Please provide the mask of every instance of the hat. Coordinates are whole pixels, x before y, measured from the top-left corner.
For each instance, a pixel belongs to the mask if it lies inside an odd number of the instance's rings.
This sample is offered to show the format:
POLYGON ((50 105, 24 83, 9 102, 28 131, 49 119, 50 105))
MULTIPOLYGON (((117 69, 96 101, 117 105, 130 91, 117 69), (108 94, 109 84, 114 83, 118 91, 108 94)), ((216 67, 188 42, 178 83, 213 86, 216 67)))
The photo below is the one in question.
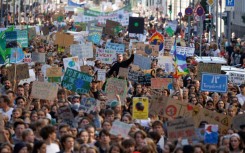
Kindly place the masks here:
POLYGON ((191 77, 187 77, 186 81, 187 80, 192 80, 191 77))
POLYGON ((14 149, 13 153, 19 153, 19 152, 22 148, 27 147, 26 143, 22 142, 19 142, 21 143, 17 143, 14 147, 14 149))
POLYGON ((114 100, 110 102, 110 106, 111 108, 115 108, 116 106, 120 105, 118 101, 116 100, 114 100))

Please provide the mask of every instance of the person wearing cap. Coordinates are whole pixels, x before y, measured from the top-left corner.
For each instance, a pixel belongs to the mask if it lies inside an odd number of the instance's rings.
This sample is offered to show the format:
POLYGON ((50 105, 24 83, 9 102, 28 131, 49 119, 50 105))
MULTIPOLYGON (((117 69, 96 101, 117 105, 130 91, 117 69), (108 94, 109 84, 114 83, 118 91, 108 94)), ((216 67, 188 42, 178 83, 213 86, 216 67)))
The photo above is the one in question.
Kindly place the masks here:
POLYGON ((244 105, 245 101, 245 84, 241 84, 243 85, 240 85, 240 92, 241 90, 240 94, 237 94, 236 97, 237 97, 239 102, 241 105, 242 107, 244 105))
POLYGON ((117 76, 119 72, 120 67, 124 68, 128 68, 129 65, 133 62, 134 58, 134 54, 131 55, 130 58, 124 61, 123 60, 123 54, 117 54, 117 61, 115 63, 107 73, 107 77, 111 77, 109 76, 113 75, 117 76))

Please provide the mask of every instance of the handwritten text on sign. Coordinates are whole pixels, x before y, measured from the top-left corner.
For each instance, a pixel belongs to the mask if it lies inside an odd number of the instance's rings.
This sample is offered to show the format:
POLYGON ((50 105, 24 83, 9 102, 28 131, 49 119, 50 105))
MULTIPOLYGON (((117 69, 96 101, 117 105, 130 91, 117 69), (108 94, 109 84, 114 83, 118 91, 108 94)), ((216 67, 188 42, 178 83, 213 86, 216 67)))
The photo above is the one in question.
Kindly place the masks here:
POLYGON ((57 96, 58 89, 58 85, 56 84, 44 82, 40 82, 36 81, 33 84, 32 90, 31 94, 33 98, 43 99, 50 100, 54 100, 57 96))
POLYGON ((113 50, 118 54, 123 54, 125 49, 125 45, 123 44, 113 43, 107 42, 109 43, 106 43, 105 49, 108 50, 113 50))
POLYGON ((127 138, 128 136, 128 134, 131 128, 131 125, 129 124, 127 124, 123 122, 121 122, 117 120, 116 119, 113 123, 112 127, 110 131, 110 134, 115 135, 116 135, 116 136, 120 134, 123 138, 127 138))

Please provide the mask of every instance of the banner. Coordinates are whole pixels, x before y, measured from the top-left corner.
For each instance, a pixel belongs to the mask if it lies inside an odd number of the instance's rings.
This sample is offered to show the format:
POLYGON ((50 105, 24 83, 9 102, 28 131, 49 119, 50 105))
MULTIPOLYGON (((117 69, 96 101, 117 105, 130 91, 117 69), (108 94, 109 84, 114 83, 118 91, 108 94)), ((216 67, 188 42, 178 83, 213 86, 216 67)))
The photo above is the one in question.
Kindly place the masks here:
POLYGON ((107 93, 107 97, 109 101, 112 100, 117 100, 116 95, 119 95, 121 100, 122 104, 124 104, 124 99, 126 98, 127 92, 127 84, 126 80, 114 78, 110 78, 106 80, 108 81, 107 82, 105 88, 105 92, 107 93))
POLYGON ((100 103, 95 99, 90 97, 88 98, 84 97, 83 99, 82 97, 80 108, 79 106, 79 110, 83 110, 84 112, 89 114, 92 113, 96 112, 96 109, 100 108, 100 103))
POLYGON ((78 56, 73 56, 75 57, 64 58, 63 61, 65 70, 68 68, 74 69, 75 70, 80 71, 80 67, 79 60, 78 56))
POLYGON ((149 105, 149 102, 147 97, 134 97, 133 100, 133 111, 132 115, 133 119, 148 119, 148 115, 149 113, 148 109, 149 105))
POLYGON ((33 84, 31 94, 33 98, 49 100, 54 100, 57 96, 58 89, 58 85, 56 84, 44 82, 40 82, 37 81, 33 82, 33 84))
POLYGON ((96 51, 96 60, 100 60, 102 63, 108 64, 112 64, 115 60, 116 62, 116 54, 115 50, 108 50, 100 48, 97 48, 96 51))
POLYGON ((104 69, 98 69, 97 72, 97 80, 100 81, 105 81, 106 79, 106 70, 104 69))
POLYGON ((145 75, 141 76, 138 76, 138 83, 144 86, 151 86, 151 80, 152 76, 150 75, 145 75))
MULTIPOLYGON (((186 55, 186 57, 194 56, 195 48, 187 47, 176 46, 176 50, 177 54, 184 55, 186 55)), ((170 50, 172 51, 169 53, 174 54, 174 50, 170 50)))
POLYGON ((236 72, 232 71, 234 72, 229 72, 229 77, 228 77, 230 82, 233 84, 240 86, 240 85, 245 83, 245 73, 240 72, 236 72))
POLYGON ((33 52, 31 56, 32 57, 32 61, 35 62, 45 63, 46 61, 46 53, 41 53, 33 52))
POLYGON ((77 56, 80 58, 78 59, 89 58, 93 58, 93 47, 92 42, 85 42, 87 43, 79 44, 72 44, 70 47, 70 52, 72 56, 77 56))
POLYGON ((100 43, 101 38, 102 34, 103 28, 95 26, 91 26, 89 29, 89 34, 87 39, 95 44, 99 45, 100 43))
POLYGON ((151 89, 169 89, 171 84, 172 84, 172 79, 170 78, 151 78, 151 89))
POLYGON ((146 57, 135 54, 134 57, 134 64, 137 65, 142 69, 146 69, 146 70, 151 68, 151 59, 146 57))
MULTIPOLYGON (((22 52, 22 48, 10 48, 11 55, 10 56, 10 63, 18 63, 22 62, 25 56, 23 50, 22 52)), ((7 51, 9 49, 8 47, 7 51)))
POLYGON ((129 70, 128 76, 128 80, 132 82, 138 82, 138 80, 139 76, 143 76, 145 74, 143 72, 139 71, 129 70))
POLYGON ((78 71, 70 68, 68 67, 66 70, 65 74, 62 81, 62 86, 68 90, 74 91, 75 92, 79 94, 84 93, 88 93, 90 89, 90 82, 91 84, 93 77, 89 75, 78 71))
POLYGON ((129 137, 128 134, 130 132, 132 125, 116 120, 115 120, 112 125, 110 132, 110 134, 117 136, 120 135, 124 138, 128 138, 129 137))
POLYGON ((49 67, 51 68, 47 68, 46 73, 46 77, 61 77, 63 75, 62 70, 62 68, 60 67, 49 67))
POLYGON ((153 117, 156 116, 163 116, 164 114, 163 109, 164 111, 165 101, 166 97, 165 97, 161 95, 153 95, 150 100, 149 109, 149 116, 153 117))
POLYGON ((9 80, 12 82, 18 80, 26 79, 30 77, 29 72, 28 64, 19 64, 17 65, 16 66, 16 74, 15 71, 15 65, 10 65, 12 66, 7 67, 7 71, 8 79, 9 80))
POLYGON ((196 134, 195 133, 195 129, 194 125, 193 120, 192 118, 179 118, 167 122, 167 126, 168 138, 170 141, 178 140, 180 138, 191 139, 195 138, 196 134))
POLYGON ((116 43, 107 42, 105 48, 105 50, 112 51, 113 50, 114 51, 118 54, 123 54, 125 50, 125 45, 124 44, 120 44, 116 43))
POLYGON ((20 48, 24 47, 28 47, 28 34, 27 30, 18 30, 14 31, 11 31, 5 32, 6 38, 6 48, 15 48, 19 47, 20 48))

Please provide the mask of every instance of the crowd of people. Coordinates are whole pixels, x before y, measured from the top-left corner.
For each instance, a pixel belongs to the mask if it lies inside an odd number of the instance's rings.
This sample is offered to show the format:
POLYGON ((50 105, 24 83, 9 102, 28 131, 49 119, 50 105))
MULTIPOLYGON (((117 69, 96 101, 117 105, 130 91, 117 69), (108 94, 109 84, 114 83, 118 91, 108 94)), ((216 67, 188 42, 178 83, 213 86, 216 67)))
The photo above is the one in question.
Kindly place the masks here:
MULTIPOLYGON (((104 90, 105 86, 105 82, 97 80, 96 76, 98 69, 106 69, 106 78, 117 77, 119 72, 119 67, 131 69, 136 51, 128 49, 124 54, 117 54, 117 60, 111 65, 103 63, 102 60, 86 59, 94 62, 94 66, 89 65, 89 75, 93 76, 93 80, 90 85, 90 89, 88 93, 82 94, 73 92, 64 88, 59 84, 57 98, 53 100, 36 99, 32 97, 32 88, 33 82, 19 84, 20 79, 12 82, 8 78, 7 64, 1 66, 0 76, 1 82, 0 110, 2 119, 1 120, 0 140, 1 144, 0 149, 0 153, 92 153, 134 153, 138 152, 143 153, 241 153, 245 152, 245 119, 239 129, 235 129, 231 126, 225 135, 220 133, 218 144, 205 144, 202 140, 195 142, 189 139, 181 138, 175 141, 168 140, 168 130, 166 126, 168 119, 161 116, 149 116, 148 120, 144 120, 132 119, 133 104, 132 97, 148 97, 149 99, 156 94, 156 91, 145 85, 122 78, 127 80, 127 98, 121 99, 117 94, 117 98, 112 102, 107 100, 107 96, 104 90), (112 135, 110 131, 115 120, 133 125, 126 139, 120 135, 112 135), (89 97, 94 98, 100 102, 100 107, 93 112, 87 113, 79 109, 83 98, 89 97), (58 113, 61 106, 69 106, 74 117, 72 120, 75 124, 64 123, 58 113)), ((164 68, 160 68, 156 59, 152 60, 151 67, 151 78, 166 77, 173 79, 172 89, 163 89, 157 91, 158 95, 168 97, 198 106, 202 108, 233 117, 245 113, 245 83, 238 86, 230 82, 227 84, 228 90, 226 93, 220 93, 204 91, 199 90, 201 82, 197 78, 198 63, 196 62, 194 57, 188 57, 186 60, 189 71, 187 75, 176 78, 173 73, 169 73, 165 72, 164 68)), ((233 35, 232 40, 223 39, 227 41, 219 44, 209 43, 207 39, 208 35, 203 32, 202 56, 217 56, 226 58, 229 65, 239 65, 239 67, 244 68, 245 44, 233 35)), ((63 59, 71 56, 69 52, 59 52, 58 47, 42 36, 38 36, 32 40, 29 40, 29 47, 22 50, 26 53, 36 52, 43 53, 48 53, 52 52, 52 56, 46 57, 46 64, 36 63, 29 67, 34 69, 38 80, 44 76, 42 66, 47 65, 64 68, 63 59)), ((127 35, 127 27, 116 36, 102 34, 101 45, 93 44, 94 50, 105 47, 106 42, 121 43, 129 44, 131 38, 127 35)), ((147 41, 154 32, 159 31, 166 36, 164 29, 165 25, 165 21, 162 17, 153 22, 155 16, 151 16, 145 20, 149 20, 145 26, 147 41)), ((191 42, 196 49, 199 50, 198 43, 200 38, 196 37, 194 31, 191 35, 191 42)), ((49 26, 50 32, 54 30, 62 31, 64 28, 56 27, 50 22, 45 22, 46 26, 49 26)), ((180 27, 175 34, 175 37, 181 37, 181 31, 185 29, 180 27)), ((65 29, 72 29, 74 25, 70 21, 65 29)))

